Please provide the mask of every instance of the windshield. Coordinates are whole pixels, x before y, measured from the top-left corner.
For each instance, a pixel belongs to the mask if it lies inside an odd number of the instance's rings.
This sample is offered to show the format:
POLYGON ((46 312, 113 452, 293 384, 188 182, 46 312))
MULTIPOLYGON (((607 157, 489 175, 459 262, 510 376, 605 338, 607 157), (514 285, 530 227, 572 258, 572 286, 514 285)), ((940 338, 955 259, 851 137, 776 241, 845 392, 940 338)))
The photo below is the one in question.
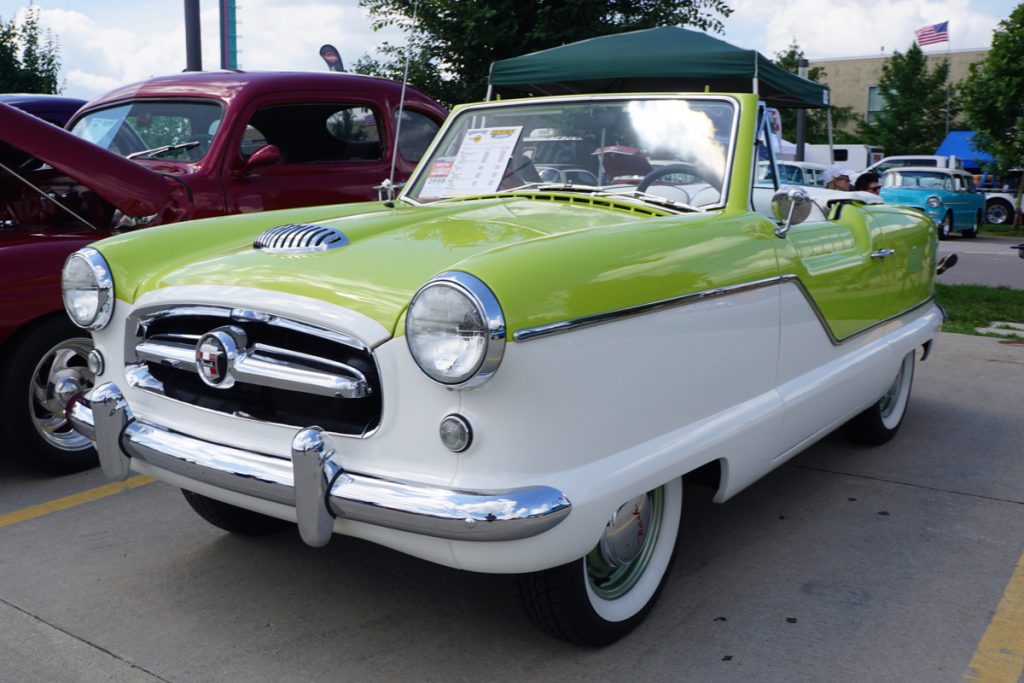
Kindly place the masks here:
MULTIPOLYGON (((780 184, 787 185, 819 185, 812 170, 778 161, 777 165, 780 176, 780 184)), ((757 181, 767 184, 772 180, 772 172, 770 164, 766 161, 758 161, 757 181)))
POLYGON ((405 197, 421 202, 488 194, 530 186, 558 184, 571 191, 575 187, 598 187, 610 193, 633 194, 638 190, 697 207, 707 207, 724 204, 728 166, 735 134, 737 113, 735 103, 725 98, 695 97, 682 98, 621 98, 524 102, 504 105, 482 105, 461 111, 453 119, 427 161, 420 168, 405 197))
POLYGON ((78 120, 71 129, 71 133, 122 156, 136 158, 158 158, 182 161, 197 161, 204 156, 221 121, 223 110, 217 102, 185 101, 135 101, 90 112, 78 120))
POLYGON ((883 183, 885 187, 919 188, 932 190, 951 189, 952 183, 949 175, 941 172, 915 171, 891 171, 884 176, 883 183))

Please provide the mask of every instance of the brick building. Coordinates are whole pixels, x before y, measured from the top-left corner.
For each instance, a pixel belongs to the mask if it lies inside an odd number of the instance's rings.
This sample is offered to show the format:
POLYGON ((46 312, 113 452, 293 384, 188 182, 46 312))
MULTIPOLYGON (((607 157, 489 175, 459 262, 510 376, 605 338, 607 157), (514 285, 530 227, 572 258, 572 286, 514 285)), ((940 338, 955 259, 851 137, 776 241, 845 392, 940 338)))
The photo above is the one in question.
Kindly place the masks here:
MULTIPOLYGON (((809 68, 822 67, 827 74, 821 80, 830 86, 832 105, 851 107, 857 115, 866 118, 870 123, 875 113, 884 107, 884 101, 878 95, 878 83, 882 74, 882 66, 890 56, 880 55, 872 57, 854 57, 815 59, 809 60, 809 68)), ((937 50, 925 53, 930 71, 948 57, 951 65, 950 78, 953 84, 967 77, 969 64, 984 60, 988 52, 988 48, 945 51, 937 50)))

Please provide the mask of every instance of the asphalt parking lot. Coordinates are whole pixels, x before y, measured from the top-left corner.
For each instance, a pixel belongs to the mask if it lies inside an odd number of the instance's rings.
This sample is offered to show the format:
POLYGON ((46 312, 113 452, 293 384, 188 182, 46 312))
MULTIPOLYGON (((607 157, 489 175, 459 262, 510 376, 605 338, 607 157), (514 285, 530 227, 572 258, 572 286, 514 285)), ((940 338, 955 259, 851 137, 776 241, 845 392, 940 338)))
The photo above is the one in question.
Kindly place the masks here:
POLYGON ((911 405, 900 434, 887 446, 864 451, 833 435, 723 505, 714 505, 700 489, 690 490, 676 563, 659 604, 634 635, 602 651, 567 646, 533 629, 520 613, 507 578, 455 572, 353 539, 335 537, 325 549, 308 549, 293 532, 256 540, 232 536, 202 522, 172 487, 133 478, 131 487, 108 485, 98 471, 50 479, 0 460, 0 681, 681 681, 1019 681, 1024 660, 1024 344, 947 334, 940 338, 932 358, 918 366, 911 405))
POLYGON ((1012 245, 1021 244, 1024 239, 983 235, 973 239, 958 236, 939 243, 939 255, 954 253, 958 254, 958 262, 954 267, 937 277, 937 282, 944 284, 976 284, 1024 289, 1024 262, 1018 256, 1012 245))

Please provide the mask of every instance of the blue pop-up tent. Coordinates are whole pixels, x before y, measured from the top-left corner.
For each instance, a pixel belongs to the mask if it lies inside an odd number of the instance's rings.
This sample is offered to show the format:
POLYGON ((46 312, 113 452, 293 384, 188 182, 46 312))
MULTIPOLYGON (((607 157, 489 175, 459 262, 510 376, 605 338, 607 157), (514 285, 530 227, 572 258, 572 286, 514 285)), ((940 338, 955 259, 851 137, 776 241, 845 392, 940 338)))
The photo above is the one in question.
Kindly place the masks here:
POLYGON ((953 155, 961 159, 964 169, 975 173, 980 172, 984 164, 993 162, 992 157, 986 153, 975 149, 973 143, 974 131, 951 131, 934 154, 944 156, 953 155))

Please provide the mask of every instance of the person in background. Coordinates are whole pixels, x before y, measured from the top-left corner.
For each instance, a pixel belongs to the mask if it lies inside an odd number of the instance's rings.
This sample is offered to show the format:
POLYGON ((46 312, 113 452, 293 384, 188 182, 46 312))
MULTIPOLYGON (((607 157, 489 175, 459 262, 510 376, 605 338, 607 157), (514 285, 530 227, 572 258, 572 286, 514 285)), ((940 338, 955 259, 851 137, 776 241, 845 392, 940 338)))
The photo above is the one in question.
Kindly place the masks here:
POLYGON ((850 177, 854 174, 850 169, 838 166, 831 166, 823 172, 823 179, 825 183, 825 187, 829 189, 849 192, 852 190, 850 177))
POLYGON ((875 172, 867 171, 858 176, 854 186, 854 191, 863 191, 870 192, 877 195, 880 193, 881 185, 879 176, 875 172))

